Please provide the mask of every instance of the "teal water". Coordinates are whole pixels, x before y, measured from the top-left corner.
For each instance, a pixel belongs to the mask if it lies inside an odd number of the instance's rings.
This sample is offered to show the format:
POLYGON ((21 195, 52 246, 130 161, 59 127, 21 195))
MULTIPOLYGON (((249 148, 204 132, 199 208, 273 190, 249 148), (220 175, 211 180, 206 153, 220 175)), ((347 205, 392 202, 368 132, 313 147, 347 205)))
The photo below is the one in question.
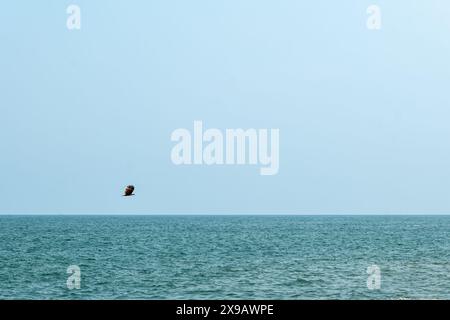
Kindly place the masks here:
POLYGON ((450 216, 0 216, 0 299, 17 299, 450 299, 450 216), (379 290, 368 290, 366 268, 374 264, 381 269, 381 286, 379 290), (81 288, 72 290, 66 287, 68 265, 78 265, 81 270, 81 288))

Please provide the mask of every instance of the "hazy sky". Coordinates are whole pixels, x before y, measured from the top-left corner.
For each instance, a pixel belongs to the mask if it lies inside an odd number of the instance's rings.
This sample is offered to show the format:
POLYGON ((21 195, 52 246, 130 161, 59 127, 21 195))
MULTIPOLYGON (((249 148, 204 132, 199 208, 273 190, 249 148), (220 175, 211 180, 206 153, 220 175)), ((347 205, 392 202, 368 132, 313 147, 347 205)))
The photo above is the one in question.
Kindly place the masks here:
POLYGON ((363 1, 359 0, 325 1, 272 0, 86 1, 15 1, 2 2, 0 13, 0 179, 0 213, 389 213, 450 213, 450 2, 446 0, 363 1), (280 128, 280 170, 275 176, 259 176, 259 166, 175 166, 170 159, 172 131, 178 128, 192 129, 194 120, 202 120, 205 128, 280 128), (367 8, 371 4, 380 5, 382 15, 382 30, 372 32, 366 28, 367 8), (81 7, 81 30, 68 30, 66 9, 72 3, 81 7), (120 197, 126 184, 136 185, 136 197, 120 197))

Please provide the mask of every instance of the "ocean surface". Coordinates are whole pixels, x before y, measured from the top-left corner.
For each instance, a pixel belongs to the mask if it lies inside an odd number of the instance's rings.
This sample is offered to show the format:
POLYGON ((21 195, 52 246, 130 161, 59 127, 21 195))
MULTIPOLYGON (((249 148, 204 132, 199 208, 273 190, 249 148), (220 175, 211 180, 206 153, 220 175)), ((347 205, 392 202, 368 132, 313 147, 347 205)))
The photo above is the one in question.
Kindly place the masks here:
POLYGON ((0 299, 450 299, 450 216, 210 216, 0 216, 0 299), (69 276, 66 269, 71 265, 77 265, 81 270, 80 289, 69 289, 66 282, 69 276), (375 264, 380 270, 380 287, 369 289, 367 268, 375 264))

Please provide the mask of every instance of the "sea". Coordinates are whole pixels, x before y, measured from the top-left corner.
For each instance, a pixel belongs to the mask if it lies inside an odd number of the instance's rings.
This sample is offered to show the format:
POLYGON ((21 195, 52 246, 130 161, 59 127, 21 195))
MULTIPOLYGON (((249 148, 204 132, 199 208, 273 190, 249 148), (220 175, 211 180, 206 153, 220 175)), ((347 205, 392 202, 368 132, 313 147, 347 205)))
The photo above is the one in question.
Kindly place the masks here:
POLYGON ((431 216, 381 215, 377 216, 349 215, 310 216, 300 215, 1 215, 0 220, 0 299, 327 299, 450 299, 450 216, 431 216))

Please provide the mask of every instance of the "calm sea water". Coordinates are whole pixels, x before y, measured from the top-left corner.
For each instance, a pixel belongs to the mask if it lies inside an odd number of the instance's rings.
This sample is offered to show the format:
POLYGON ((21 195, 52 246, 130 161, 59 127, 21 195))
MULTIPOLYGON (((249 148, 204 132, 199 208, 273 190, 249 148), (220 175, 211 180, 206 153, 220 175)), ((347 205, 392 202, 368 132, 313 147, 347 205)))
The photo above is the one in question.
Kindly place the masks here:
POLYGON ((292 299, 450 299, 450 216, 0 216, 0 298, 7 299, 292 299), (369 290, 367 286, 367 267, 375 264, 381 269, 381 286, 379 290, 369 290), (81 288, 72 290, 66 287, 68 265, 78 265, 81 270, 81 288))

